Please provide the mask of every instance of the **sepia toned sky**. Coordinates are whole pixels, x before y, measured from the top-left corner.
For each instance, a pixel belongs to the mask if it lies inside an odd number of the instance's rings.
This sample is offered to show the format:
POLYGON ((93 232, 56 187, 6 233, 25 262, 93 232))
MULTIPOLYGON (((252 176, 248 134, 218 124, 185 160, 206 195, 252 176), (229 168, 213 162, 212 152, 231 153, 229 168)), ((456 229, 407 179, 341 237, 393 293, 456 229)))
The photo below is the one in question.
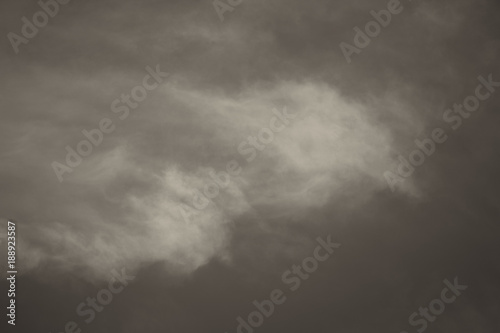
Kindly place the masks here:
MULTIPOLYGON (((480 76, 500 81, 498 22, 500 7, 496 0, 402 1, 403 10, 348 64, 338 44, 353 43, 355 30, 373 19, 369 11, 387 9, 387 1, 260 0, 244 1, 220 19, 210 0, 73 1, 61 6, 56 16, 16 53, 6 35, 10 32, 21 34, 22 16, 30 17, 41 8, 35 1, 5 1, 0 4, 0 28, 4 35, 0 52, 0 106, 0 218, 18 223, 18 323, 13 331, 62 332, 67 321, 78 322, 83 332, 236 332, 238 318, 255 310, 252 301, 266 299, 274 288, 288 289, 281 280, 282 273, 312 254, 319 236, 343 245, 295 292, 287 292, 287 301, 255 332, 417 332, 408 323, 408 316, 440 295, 444 279, 458 278, 470 287, 427 328, 427 332, 497 332, 500 293, 499 242, 500 221, 499 166, 500 91, 493 93, 456 131, 442 118, 445 111, 474 93, 480 76), (435 128, 441 128, 449 138, 392 192, 383 173, 397 170, 400 155, 407 158, 416 147, 414 141, 429 138, 435 128), (112 271, 125 269, 137 277, 88 325, 75 313, 78 304, 107 285, 112 271), (106 117, 116 128, 60 182, 53 168, 53 162, 65 163, 67 146, 74 148, 106 117), (149 65, 169 74, 123 121, 112 109, 112 103, 142 83, 149 65), (211 171, 220 172, 233 160, 243 169, 202 211, 193 207, 193 196, 211 181, 211 171), (295 116, 250 162, 238 147, 269 126, 271 119, 284 110, 295 116)), ((0 232, 4 244, 5 227, 0 232)))

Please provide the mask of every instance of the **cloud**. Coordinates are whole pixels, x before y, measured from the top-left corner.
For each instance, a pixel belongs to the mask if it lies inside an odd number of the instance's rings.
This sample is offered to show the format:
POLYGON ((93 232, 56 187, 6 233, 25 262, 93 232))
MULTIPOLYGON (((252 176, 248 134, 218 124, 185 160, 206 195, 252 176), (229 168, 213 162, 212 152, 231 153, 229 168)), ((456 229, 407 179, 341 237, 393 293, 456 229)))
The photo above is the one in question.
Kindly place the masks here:
POLYGON ((215 258, 227 261, 232 257, 227 248, 231 238, 230 226, 240 217, 266 206, 269 214, 294 216, 312 208, 320 208, 330 203, 335 196, 346 191, 349 186, 366 194, 357 198, 359 206, 373 193, 386 187, 382 173, 393 164, 391 157, 393 143, 390 129, 377 121, 377 113, 361 102, 346 99, 334 88, 324 83, 283 81, 270 85, 252 85, 233 95, 191 87, 175 77, 161 88, 145 110, 136 110, 134 115, 122 122, 116 121, 117 130, 70 174, 63 184, 66 198, 59 202, 57 220, 36 227, 37 240, 32 244, 26 238, 23 253, 32 269, 43 263, 53 262, 57 269, 65 271, 86 267, 88 278, 104 278, 111 267, 125 266, 132 270, 146 263, 161 261, 174 274, 188 274, 215 258), (262 128, 268 127, 274 109, 286 109, 296 116, 254 160, 249 162, 238 151, 238 146, 250 136, 257 136, 262 128), (198 211, 193 208, 194 193, 211 181, 209 170, 223 171, 227 162, 236 159, 244 171, 205 209, 198 211), (169 142, 159 142, 157 133, 166 133, 169 142), (171 111, 166 113, 156 108, 156 102, 171 111), (181 208, 191 216, 185 220, 181 208))

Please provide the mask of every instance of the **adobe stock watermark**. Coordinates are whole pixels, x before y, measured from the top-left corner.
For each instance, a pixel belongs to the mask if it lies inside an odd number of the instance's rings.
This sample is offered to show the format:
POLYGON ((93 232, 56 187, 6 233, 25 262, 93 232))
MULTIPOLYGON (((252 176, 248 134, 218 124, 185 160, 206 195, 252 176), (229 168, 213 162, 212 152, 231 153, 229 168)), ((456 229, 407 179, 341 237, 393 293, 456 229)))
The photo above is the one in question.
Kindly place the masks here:
MULTIPOLYGON (((435 128, 431 133, 431 137, 420 140, 417 139, 414 141, 417 148, 412 151, 407 158, 400 155, 398 156, 399 164, 396 169, 396 172, 389 171, 385 171, 383 175, 393 193, 396 189, 396 185, 413 175, 417 167, 423 165, 427 159, 435 153, 438 144, 442 144, 447 141, 448 136, 442 128, 435 128)), ((473 94, 467 96, 461 104, 455 103, 452 109, 446 109, 443 114, 443 121, 451 126, 454 132, 462 126, 464 119, 468 119, 472 114, 480 108, 482 102, 488 100, 500 85, 500 82, 493 81, 493 75, 489 74, 487 79, 482 76, 477 77, 479 83, 476 87, 473 94)))
MULTIPOLYGON (((111 134, 117 128, 110 118, 102 118, 96 128, 89 130, 83 129, 82 133, 85 138, 76 144, 76 150, 68 145, 65 148, 67 153, 65 160, 66 164, 54 161, 50 164, 59 182, 63 182, 63 175, 67 173, 72 173, 74 169, 78 167, 83 161, 83 157, 89 156, 93 151, 94 147, 98 147, 104 140, 104 134, 111 134)), ((160 71, 160 65, 156 65, 154 71, 149 65, 145 69, 148 73, 143 78, 142 83, 132 88, 130 94, 122 93, 120 97, 114 100, 111 104, 110 108, 113 113, 118 114, 119 120, 125 120, 129 115, 131 109, 135 109, 148 97, 148 91, 153 91, 158 87, 169 74, 160 71)))
MULTIPOLYGON (((335 250, 342 245, 338 243, 332 243, 331 238, 331 234, 327 236, 326 241, 319 237, 316 239, 318 244, 314 250, 312 256, 303 259, 300 265, 293 265, 292 268, 286 271, 282 275, 282 282, 287 285, 290 291, 295 291, 300 288, 302 281, 309 279, 312 274, 317 271, 320 262, 328 260, 335 250)), ((258 328, 263 325, 266 318, 270 318, 274 313, 277 306, 285 303, 287 299, 285 292, 281 289, 275 289, 270 292, 269 299, 265 299, 261 301, 255 300, 252 303, 256 310, 249 313, 245 320, 241 315, 236 318, 238 325, 236 331, 238 333, 253 333, 258 328)))
POLYGON ((225 21, 224 20, 224 13, 229 11, 230 12, 234 11, 234 8, 240 5, 243 1, 244 0, 214 0, 212 4, 221 22, 225 21))
MULTIPOLYGON (((443 282, 446 287, 442 289, 439 297, 430 301, 428 307, 420 307, 417 312, 413 312, 409 317, 408 321, 411 326, 416 328, 417 333, 422 333, 428 328, 429 324, 435 322, 438 316, 444 312, 447 304, 451 304, 455 302, 458 296, 462 294, 461 292, 466 290, 469 286, 465 285, 460 285, 458 282, 458 277, 454 277, 453 285, 447 278, 443 282)), ((409 332, 403 331, 400 333, 407 333, 409 332)))
POLYGON ((41 0, 37 2, 42 10, 38 11, 33 14, 31 21, 24 15, 21 19, 22 23, 21 30, 21 36, 13 32, 8 32, 7 37, 10 42, 15 53, 19 54, 19 46, 22 44, 28 44, 31 39, 35 38, 38 34, 40 29, 44 28, 49 23, 49 18, 54 18, 59 13, 60 5, 68 4, 71 0, 41 0))
POLYGON ((353 29, 355 33, 353 41, 353 45, 342 41, 339 45, 347 62, 349 65, 352 61, 351 57, 355 54, 360 54, 362 49, 363 49, 370 45, 372 39, 378 37, 382 30, 382 27, 385 28, 391 23, 393 14, 394 15, 400 14, 404 8, 399 0, 390 0, 387 5, 387 9, 383 9, 378 12, 372 10, 370 13, 374 19, 365 24, 364 31, 357 26, 353 29))
MULTIPOLYGON (((129 283, 135 279, 135 276, 127 275, 124 267, 120 273, 114 269, 111 273, 112 277, 109 281, 107 288, 102 289, 97 292, 95 297, 87 297, 85 301, 77 305, 76 310, 77 315, 83 318, 86 324, 90 324, 96 317, 96 312, 99 313, 103 311, 105 307, 109 305, 113 300, 114 296, 122 292, 129 283)), ((64 326, 64 330, 59 333, 81 333, 82 330, 76 321, 68 321, 64 326)))
MULTIPOLYGON (((255 160, 259 153, 265 150, 267 146, 271 144, 275 139, 275 135, 283 131, 286 127, 290 125, 297 116, 297 114, 291 114, 285 106, 281 112, 275 108, 272 111, 274 115, 269 122, 269 127, 264 127, 254 136, 250 136, 238 145, 238 153, 249 163, 255 160)), ((220 194, 221 190, 226 189, 229 185, 231 181, 231 177, 236 177, 240 175, 243 170, 243 168, 237 160, 234 159, 226 163, 226 170, 216 173, 214 169, 209 170, 209 175, 213 180, 205 184, 203 188, 203 194, 199 189, 195 190, 192 199, 192 205, 196 210, 200 211, 204 209, 220 194)), ((181 213, 185 221, 188 222, 190 218, 196 211, 189 206, 182 203, 179 207, 181 213)))

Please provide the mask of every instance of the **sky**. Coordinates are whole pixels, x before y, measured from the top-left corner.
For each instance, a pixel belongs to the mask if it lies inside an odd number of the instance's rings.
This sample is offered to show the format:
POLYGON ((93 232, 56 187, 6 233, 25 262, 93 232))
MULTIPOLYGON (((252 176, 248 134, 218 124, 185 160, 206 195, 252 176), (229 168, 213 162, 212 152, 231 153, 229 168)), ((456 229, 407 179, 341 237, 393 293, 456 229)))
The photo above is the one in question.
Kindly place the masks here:
MULTIPOLYGON (((222 0, 62 1, 36 32, 22 27, 43 9, 36 1, 1 1, 0 94, 0 211, 1 271, 7 271, 7 221, 16 222, 16 326, 1 322, 11 332, 64 332, 68 322, 79 325, 68 331, 101 333, 164 332, 250 333, 257 332, 395 332, 498 332, 500 198, 498 190, 500 80, 498 22, 500 6, 495 0, 428 1, 222 0), (467 288, 434 319, 412 325, 408 317, 442 296, 442 290, 456 279, 467 288), (81 303, 107 289, 118 271, 132 277, 88 323, 77 309, 81 303), (295 265, 303 265, 327 240, 339 246, 322 261, 294 289, 284 276, 295 265), (270 300, 273 290, 281 290, 286 300, 257 327, 238 327, 256 308, 254 301, 270 300), (381 10, 391 15, 374 34, 365 27, 381 10), (456 111, 456 107, 477 100, 475 111, 456 111)), ((8 306, 8 281, 2 280, 2 304, 8 306)))

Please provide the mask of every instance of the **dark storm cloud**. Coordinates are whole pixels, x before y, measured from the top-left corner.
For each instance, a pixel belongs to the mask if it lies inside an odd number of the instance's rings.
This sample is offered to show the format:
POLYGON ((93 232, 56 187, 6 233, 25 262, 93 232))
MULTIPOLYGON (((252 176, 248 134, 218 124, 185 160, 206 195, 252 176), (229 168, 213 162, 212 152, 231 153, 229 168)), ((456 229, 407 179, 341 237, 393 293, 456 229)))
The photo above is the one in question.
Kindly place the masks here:
MULTIPOLYGON (((387 1, 281 1, 244 1, 220 23, 211 1, 104 1, 70 2, 16 55, 5 37, 2 52, 2 120, 0 132, 2 215, 15 218, 20 226, 19 261, 23 263, 20 323, 30 330, 60 331, 68 320, 78 320, 74 307, 105 284, 111 270, 126 267, 139 277, 85 330, 94 332, 179 331, 236 332, 236 318, 254 311, 252 301, 264 299, 275 288, 289 289, 281 280, 281 273, 311 254, 316 237, 330 235, 344 247, 322 267, 267 320, 259 331, 410 332, 407 316, 439 295, 443 280, 457 276, 471 287, 427 330, 463 332, 492 332, 498 307, 492 300, 499 294, 496 237, 498 231, 497 154, 498 95, 491 97, 444 145, 392 194, 382 173, 398 165, 397 155, 412 152, 415 139, 429 136, 432 129, 443 125, 443 110, 462 101, 475 88, 478 76, 492 74, 499 82, 497 25, 498 5, 491 1, 403 2, 405 9, 348 65, 338 44, 354 40, 354 26, 363 27, 371 18, 370 11, 387 8, 387 1), (112 119, 117 128, 60 183, 51 166, 52 161, 64 162, 66 145, 74 147, 83 139, 82 130, 96 128, 103 117, 112 119), (207 208, 197 212, 186 222, 179 207, 192 206, 193 190, 203 190, 211 169, 220 172, 234 158, 244 170, 207 208), (238 145, 268 125, 274 110, 286 108, 298 115, 251 163, 238 150, 238 145), (111 102, 141 83, 149 65, 171 74, 123 121, 111 109, 111 102), (44 307, 47 298, 56 310, 44 307)), ((39 7, 34 3, 10 2, 2 4, 2 31, 19 33, 23 14, 29 18, 39 7)))

